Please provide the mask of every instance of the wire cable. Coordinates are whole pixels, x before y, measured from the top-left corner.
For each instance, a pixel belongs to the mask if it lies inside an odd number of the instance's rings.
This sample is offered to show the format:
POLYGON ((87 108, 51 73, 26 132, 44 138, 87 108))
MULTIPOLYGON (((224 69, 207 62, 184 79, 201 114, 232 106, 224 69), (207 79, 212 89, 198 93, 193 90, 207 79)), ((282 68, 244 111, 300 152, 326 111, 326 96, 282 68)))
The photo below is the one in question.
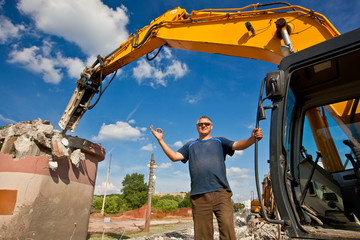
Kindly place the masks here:
POLYGON ((154 60, 160 52, 162 49, 162 47, 165 45, 162 45, 154 56, 150 58, 148 52, 146 55, 147 60, 150 61, 154 60))
POLYGON ((113 80, 115 77, 117 73, 117 69, 114 73, 112 77, 103 90, 102 89, 102 73, 103 69, 101 69, 100 74, 100 91, 99 96, 93 105, 86 107, 87 110, 90 110, 96 106, 102 96, 102 95, 113 80))

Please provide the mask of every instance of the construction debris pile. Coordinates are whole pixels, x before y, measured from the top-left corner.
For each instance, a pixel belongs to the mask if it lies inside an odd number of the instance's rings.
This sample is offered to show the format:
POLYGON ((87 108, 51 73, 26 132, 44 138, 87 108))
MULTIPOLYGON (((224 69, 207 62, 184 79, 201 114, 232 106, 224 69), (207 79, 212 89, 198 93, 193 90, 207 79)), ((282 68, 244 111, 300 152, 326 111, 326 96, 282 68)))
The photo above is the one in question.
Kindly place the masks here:
POLYGON ((261 219, 255 218, 254 215, 249 215, 246 220, 239 216, 235 216, 235 228, 237 239, 253 240, 254 239, 267 239, 282 240, 289 239, 284 231, 281 230, 281 225, 271 224, 261 219))
POLYGON ((41 118, 36 120, 21 122, 17 124, 12 124, 5 127, 4 129, 0 130, 0 142, 2 146, 2 151, 3 153, 12 155, 13 160, 21 159, 27 156, 45 156, 49 161, 49 169, 56 170, 58 166, 57 159, 64 158, 68 158, 75 166, 79 167, 80 161, 85 159, 85 154, 81 152, 81 149, 91 151, 89 146, 94 144, 86 140, 71 136, 54 129, 50 122, 46 120, 42 122, 41 118))
MULTIPOLYGON (((271 224, 259 219, 252 216, 245 217, 245 215, 235 215, 235 230, 237 239, 246 240, 256 240, 260 239, 265 240, 285 240, 289 239, 285 232, 281 230, 280 226, 275 224, 271 224)), ((137 240, 167 240, 194 239, 193 223, 189 222, 188 228, 181 230, 158 234, 155 234, 151 236, 139 237, 130 239, 137 240)), ((214 218, 214 240, 219 239, 219 234, 216 221, 214 218)))

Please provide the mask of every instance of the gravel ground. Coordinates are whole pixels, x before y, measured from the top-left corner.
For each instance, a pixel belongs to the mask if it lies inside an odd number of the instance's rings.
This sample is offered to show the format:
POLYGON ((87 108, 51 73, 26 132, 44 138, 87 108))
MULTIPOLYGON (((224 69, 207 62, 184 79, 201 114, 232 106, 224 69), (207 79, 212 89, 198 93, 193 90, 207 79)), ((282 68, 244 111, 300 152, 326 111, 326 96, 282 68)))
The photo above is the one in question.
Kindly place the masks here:
MULTIPOLYGON (((240 215, 235 215, 235 227, 236 235, 237 239, 248 240, 262 239, 267 240, 275 240, 279 239, 284 240, 289 239, 284 232, 280 231, 278 225, 270 224, 258 219, 252 218, 245 219, 247 217, 240 215), (280 239, 279 236, 279 230, 280 232, 280 239)), ((150 236, 146 236, 134 238, 130 239, 137 240, 165 240, 188 239, 194 239, 194 231, 192 226, 192 222, 189 222, 188 227, 181 230, 174 231, 156 234, 150 236)), ((218 232, 216 220, 214 220, 214 229, 215 227, 214 238, 215 240, 219 239, 219 232, 218 232)))

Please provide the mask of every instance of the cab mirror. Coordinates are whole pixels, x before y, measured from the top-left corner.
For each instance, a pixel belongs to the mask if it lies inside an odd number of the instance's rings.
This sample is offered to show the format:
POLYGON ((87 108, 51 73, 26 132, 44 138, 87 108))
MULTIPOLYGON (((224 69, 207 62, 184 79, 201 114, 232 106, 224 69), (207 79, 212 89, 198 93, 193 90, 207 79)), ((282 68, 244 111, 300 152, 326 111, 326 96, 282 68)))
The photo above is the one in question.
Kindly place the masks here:
POLYGON ((273 101, 274 100, 280 99, 284 97, 285 96, 286 86, 284 77, 284 73, 281 69, 276 71, 268 72, 265 79, 266 83, 266 98, 267 98, 273 101))

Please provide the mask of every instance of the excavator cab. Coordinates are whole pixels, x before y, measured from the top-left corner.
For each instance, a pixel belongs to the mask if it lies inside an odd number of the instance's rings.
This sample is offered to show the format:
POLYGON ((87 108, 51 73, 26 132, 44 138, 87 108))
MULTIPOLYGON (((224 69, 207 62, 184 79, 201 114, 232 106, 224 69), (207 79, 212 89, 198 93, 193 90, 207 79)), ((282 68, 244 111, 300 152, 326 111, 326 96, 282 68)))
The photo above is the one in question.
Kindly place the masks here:
POLYGON ((268 73, 263 83, 263 87, 266 91, 266 97, 261 89, 259 101, 258 121, 265 118, 265 109, 271 109, 270 149, 270 169, 273 192, 280 218, 277 223, 283 223, 290 237, 305 239, 360 239, 360 106, 359 102, 360 94, 360 28, 285 57, 281 62, 277 71, 268 73), (263 106, 264 99, 272 100, 271 106, 263 106))

